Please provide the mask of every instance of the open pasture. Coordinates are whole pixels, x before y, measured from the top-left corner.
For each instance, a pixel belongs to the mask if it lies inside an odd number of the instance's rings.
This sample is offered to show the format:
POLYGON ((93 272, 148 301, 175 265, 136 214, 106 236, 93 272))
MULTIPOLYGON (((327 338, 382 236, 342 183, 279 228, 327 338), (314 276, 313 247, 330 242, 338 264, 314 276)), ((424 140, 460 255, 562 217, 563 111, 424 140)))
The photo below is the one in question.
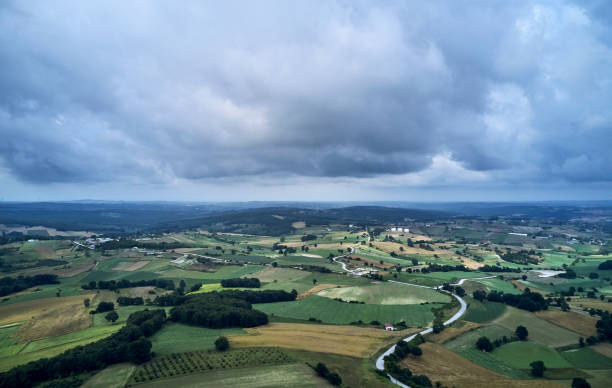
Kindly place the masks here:
POLYGON ((256 309, 276 316, 306 320, 312 318, 319 319, 326 323, 339 324, 347 324, 361 320, 365 322, 378 321, 382 323, 396 323, 404 320, 409 327, 422 327, 429 326, 433 320, 432 308, 437 308, 444 305, 435 303, 420 305, 386 305, 352 304, 314 295, 308 298, 297 301, 260 304, 252 305, 256 309))
POLYGON ((136 271, 144 267, 150 263, 150 261, 146 260, 141 260, 137 261, 126 261, 121 263, 115 267, 114 266, 113 270, 118 271, 136 271))
POLYGON ((440 345, 429 343, 421 344, 423 355, 419 357, 407 356, 400 365, 410 368, 414 374, 425 374, 433 381, 440 381, 445 385, 460 388, 488 388, 495 386, 513 388, 560 388, 561 386, 554 382, 543 380, 525 380, 526 375, 520 374, 521 380, 509 378, 493 371, 453 352, 440 345))
POLYGON ((267 283, 276 281, 279 282, 291 282, 302 279, 306 277, 311 274, 308 272, 290 268, 282 268, 269 266, 262 269, 256 272, 243 276, 246 277, 251 277, 258 278, 261 282, 265 282, 267 283))
POLYGON ((584 369, 612 369, 612 359, 588 347, 568 350, 560 353, 560 355, 577 368, 584 369))
POLYGON ((395 305, 405 305, 419 304, 427 302, 432 303, 446 303, 450 302, 450 298, 447 294, 427 288, 406 286, 402 284, 385 282, 381 284, 371 285, 363 287, 352 287, 332 288, 321 291, 317 295, 333 299, 338 298, 348 301, 359 301, 368 304, 395 305))
POLYGON ((174 269, 162 272, 161 275, 165 278, 176 278, 181 279, 185 278, 202 280, 209 279, 219 280, 223 279, 240 277, 245 275, 249 275, 261 269, 261 266, 253 265, 246 265, 240 266, 228 265, 226 266, 221 266, 216 272, 204 272, 192 271, 181 269, 174 269))
POLYGON ((391 332, 378 329, 348 326, 283 323, 273 323, 260 327, 245 329, 248 335, 233 336, 229 338, 232 347, 251 347, 266 346, 346 355, 356 357, 369 357, 384 345, 409 335, 411 331, 391 332))
POLYGON ((565 312, 558 310, 548 309, 550 310, 546 310, 535 312, 538 317, 556 325, 561 326, 586 337, 591 336, 597 336, 597 331, 595 325, 597 321, 596 318, 583 314, 576 313, 571 311, 565 312))
POLYGON ((569 368, 573 366, 555 350, 549 347, 529 341, 517 341, 512 343, 504 344, 490 353, 493 357, 517 369, 530 369, 530 362, 542 360, 547 368, 569 368))
POLYGON ((168 323, 151 338, 153 346, 152 351, 160 355, 164 355, 174 353, 214 349, 214 341, 220 336, 232 336, 236 337, 245 334, 245 331, 239 328, 217 329, 211 329, 202 327, 186 325, 174 323, 168 323))
POLYGON ((136 367, 134 364, 126 363, 119 363, 121 364, 110 365, 93 376, 80 387, 84 388, 123 388, 136 367))
POLYGON ((505 313, 493 322, 498 325, 505 327, 509 330, 514 331, 517 326, 522 325, 528 329, 529 333, 529 339, 541 344, 553 347, 559 347, 578 343, 580 335, 569 330, 551 323, 543 319, 538 318, 536 314, 509 306, 507 306, 505 313))
POLYGON ((486 326, 467 332, 452 340, 445 343, 444 347, 453 351, 463 357, 488 369, 509 377, 518 379, 529 378, 528 374, 503 362, 493 357, 488 353, 478 350, 475 345, 477 340, 482 336, 486 336, 492 340, 506 336, 509 338, 513 335, 514 330, 509 330, 503 327, 494 325, 486 326))
POLYGON ((505 312, 506 306, 502 303, 485 301, 481 302, 471 298, 466 298, 468 305, 467 313, 461 318, 464 320, 479 323, 489 322, 499 317, 505 312))

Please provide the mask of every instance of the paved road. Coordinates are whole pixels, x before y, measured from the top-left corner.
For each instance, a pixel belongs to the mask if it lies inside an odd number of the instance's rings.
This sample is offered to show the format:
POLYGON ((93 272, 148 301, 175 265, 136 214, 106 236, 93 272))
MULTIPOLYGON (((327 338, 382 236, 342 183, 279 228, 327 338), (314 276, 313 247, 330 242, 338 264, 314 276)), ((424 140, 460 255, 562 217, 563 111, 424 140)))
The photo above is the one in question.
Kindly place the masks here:
MULTIPOLYGON (((441 289, 441 287, 431 287, 389 280, 389 282, 406 285, 406 286, 426 288, 435 289, 440 291, 449 293, 458 300, 461 306, 459 310, 449 319, 443 323, 446 326, 450 325, 461 317, 467 311, 467 305, 463 299, 457 295, 448 291, 441 289)), ((393 345, 382 354, 376 361, 376 368, 379 370, 384 370, 384 358, 395 351, 396 345, 393 345)), ((338 262, 337 259, 343 258, 353 253, 354 251, 354 246, 350 246, 350 252, 344 255, 338 256, 333 258, 333 261, 342 265, 343 270, 355 275, 355 271, 347 269, 346 264, 342 262, 338 262)), ((428 328, 418 333, 412 335, 404 339, 404 341, 409 342, 419 334, 423 335, 428 334, 433 332, 433 328, 428 328)), ((488 277, 470 278, 472 279, 467 278, 461 279, 456 283, 451 285, 456 286, 462 285, 467 280, 474 280, 491 278, 495 278, 495 276, 486 276, 488 277)), ((410 388, 409 386, 399 381, 388 374, 388 376, 391 382, 403 388, 410 388)))

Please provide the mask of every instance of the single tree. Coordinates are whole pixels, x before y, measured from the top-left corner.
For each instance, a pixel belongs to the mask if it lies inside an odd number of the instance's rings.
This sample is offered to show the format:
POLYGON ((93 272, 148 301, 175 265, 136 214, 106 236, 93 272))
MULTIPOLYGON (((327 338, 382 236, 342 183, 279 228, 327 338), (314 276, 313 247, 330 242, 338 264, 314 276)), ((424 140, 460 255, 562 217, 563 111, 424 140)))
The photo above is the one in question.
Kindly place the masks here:
POLYGON ((476 345, 477 348, 482 351, 489 352, 493 350, 493 346, 490 340, 486 336, 482 336, 477 340, 476 345))
POLYGON ((339 386, 342 384, 342 380, 340 376, 336 373, 334 372, 327 374, 327 379, 329 382, 331 384, 335 386, 339 386))
POLYGON ((537 377, 542 377, 544 372, 546 368, 543 361, 539 360, 537 361, 532 362, 528 365, 530 365, 532 369, 531 370, 532 375, 536 376, 537 377))
POLYGON ((227 337, 223 336, 219 336, 215 341, 215 348, 220 351, 224 351, 228 349, 230 345, 228 340, 227 337))
POLYGON ((116 311, 111 311, 105 315, 105 319, 114 323, 119 317, 116 311))
POLYGON ((527 328, 521 325, 520 325, 516 328, 515 333, 519 340, 523 341, 527 339, 528 335, 528 331, 527 328))
POLYGON ((90 305, 90 300, 89 298, 85 298, 83 302, 85 307, 88 308, 90 305))

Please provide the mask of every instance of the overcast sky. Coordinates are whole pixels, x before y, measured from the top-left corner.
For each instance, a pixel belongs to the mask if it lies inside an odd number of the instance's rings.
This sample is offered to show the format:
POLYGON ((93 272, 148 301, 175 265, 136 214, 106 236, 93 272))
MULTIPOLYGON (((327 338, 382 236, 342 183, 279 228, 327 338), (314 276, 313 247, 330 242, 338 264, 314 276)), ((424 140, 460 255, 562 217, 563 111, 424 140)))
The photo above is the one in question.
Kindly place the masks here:
POLYGON ((124 199, 129 200, 492 200, 612 199, 612 1, 322 1, 5 1, 0 2, 0 200, 124 199))

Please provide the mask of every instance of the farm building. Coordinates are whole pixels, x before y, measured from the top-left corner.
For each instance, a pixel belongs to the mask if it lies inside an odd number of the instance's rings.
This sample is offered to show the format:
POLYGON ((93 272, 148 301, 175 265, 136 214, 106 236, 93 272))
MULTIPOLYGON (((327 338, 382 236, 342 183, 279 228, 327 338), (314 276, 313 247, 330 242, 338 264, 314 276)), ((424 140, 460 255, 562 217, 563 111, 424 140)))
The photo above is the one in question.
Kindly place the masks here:
POLYGON ((392 324, 388 324, 388 323, 384 325, 386 331, 395 331, 396 329, 392 324))

